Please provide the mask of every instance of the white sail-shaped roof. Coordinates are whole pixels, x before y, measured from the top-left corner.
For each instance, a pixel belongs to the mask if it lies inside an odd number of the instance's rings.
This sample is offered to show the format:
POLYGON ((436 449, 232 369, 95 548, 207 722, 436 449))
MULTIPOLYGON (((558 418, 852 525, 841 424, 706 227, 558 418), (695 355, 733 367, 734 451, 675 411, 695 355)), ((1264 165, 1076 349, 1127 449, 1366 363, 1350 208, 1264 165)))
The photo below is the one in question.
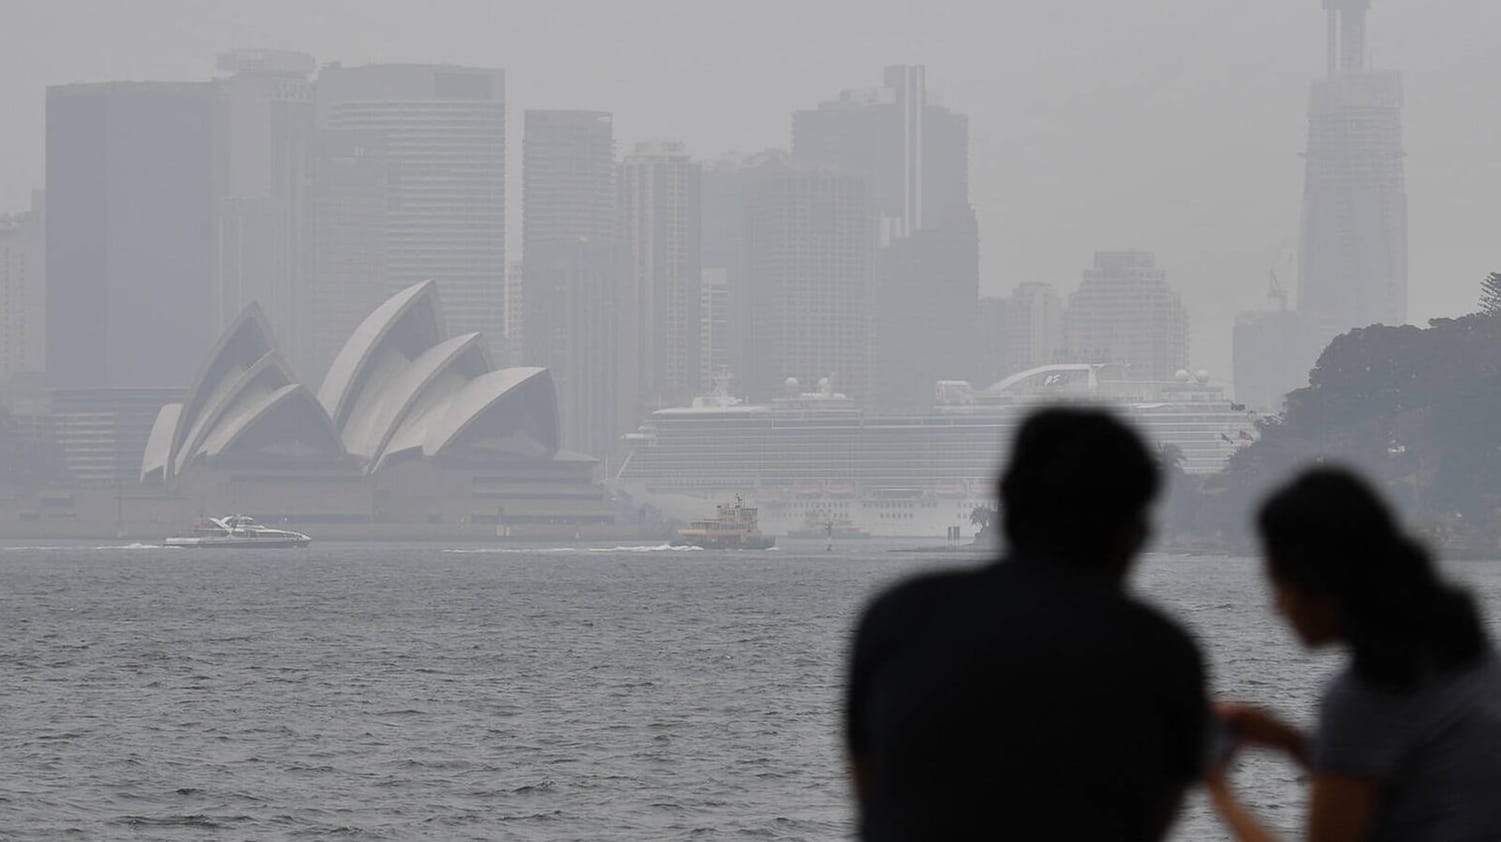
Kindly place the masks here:
POLYGON ((298 382, 275 349, 262 313, 252 304, 228 327, 182 403, 168 405, 160 411, 142 460, 142 482, 169 482, 196 464, 226 458, 233 464, 261 464, 263 458, 343 458, 373 473, 398 455, 449 459, 451 464, 496 464, 495 459, 552 459, 557 455, 559 426, 555 389, 549 371, 541 368, 494 369, 482 336, 475 333, 444 339, 436 285, 429 281, 400 291, 378 307, 358 328, 339 352, 317 395, 298 382))
POLYGON ((424 455, 441 456, 469 439, 526 439, 528 444, 552 455, 558 447, 555 388, 549 370, 537 367, 518 367, 494 371, 472 381, 455 397, 441 419, 428 431, 424 441, 424 455))
POLYGON ((202 454, 208 457, 221 456, 232 451, 254 452, 263 451, 292 455, 316 454, 335 455, 342 452, 337 437, 325 412, 311 391, 299 384, 290 384, 259 395, 243 406, 232 421, 218 426, 204 442, 202 454))
POLYGON ((318 398, 338 429, 343 429, 361 396, 368 389, 380 389, 388 378, 407 363, 440 341, 443 334, 434 281, 427 281, 409 287, 386 300, 361 323, 336 356, 318 392, 318 398), (394 358, 399 358, 404 365, 397 365, 394 358))
POLYGON ((274 349, 272 334, 258 305, 251 302, 223 333, 196 377, 183 403, 170 441, 168 469, 175 472, 176 456, 180 451, 205 410, 220 403, 228 392, 237 387, 239 374, 249 369, 274 349))
POLYGON ((198 456, 205 440, 214 431, 227 424, 234 424, 245 411, 245 407, 257 401, 261 396, 294 383, 294 378, 284 362, 275 351, 269 351, 250 367, 237 375, 227 377, 223 388, 216 388, 214 396, 201 410, 186 438, 180 443, 173 465, 173 473, 180 473, 187 463, 198 456))
POLYGON ((159 484, 165 482, 168 477, 168 467, 172 460, 171 444, 183 406, 181 403, 170 403, 161 407, 152 427, 144 453, 140 481, 144 483, 159 484))
POLYGON ((424 352, 389 379, 380 390, 366 392, 341 432, 342 441, 349 452, 372 463, 378 460, 385 446, 395 434, 404 418, 426 393, 454 382, 461 384, 492 369, 479 333, 469 333, 438 344, 424 352))

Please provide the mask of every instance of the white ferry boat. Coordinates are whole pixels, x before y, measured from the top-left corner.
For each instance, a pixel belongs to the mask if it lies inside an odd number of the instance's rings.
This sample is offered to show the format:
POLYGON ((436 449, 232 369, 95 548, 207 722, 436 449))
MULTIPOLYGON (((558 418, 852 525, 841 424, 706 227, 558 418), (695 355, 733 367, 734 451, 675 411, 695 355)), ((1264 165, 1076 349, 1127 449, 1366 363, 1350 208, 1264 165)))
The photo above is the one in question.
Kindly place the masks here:
POLYGON ((303 533, 264 526, 247 516, 236 515, 217 518, 206 518, 198 522, 188 535, 169 537, 163 543, 168 546, 198 548, 211 547, 215 548, 228 547, 261 548, 265 549, 299 547, 307 547, 312 539, 303 533))
POLYGON ((810 519, 833 520, 878 537, 943 537, 955 526, 966 536, 977 531, 970 518, 977 508, 995 506, 995 479, 1012 433, 1029 411, 1044 403, 1076 403, 1114 408, 1157 446, 1174 445, 1188 474, 1213 473, 1255 436, 1254 415, 1230 401, 1205 373, 1182 373, 1167 383, 1111 379, 1111 367, 1093 364, 1049 365, 1023 372, 983 390, 955 380, 937 384, 934 410, 923 415, 880 415, 867 412, 823 383, 817 392, 791 392, 764 405, 749 405, 729 396, 725 382, 690 406, 655 411, 637 431, 625 436, 626 456, 609 483, 635 506, 651 506, 667 517, 692 521, 712 501, 740 494, 760 510, 761 528, 774 535, 800 530, 810 519))

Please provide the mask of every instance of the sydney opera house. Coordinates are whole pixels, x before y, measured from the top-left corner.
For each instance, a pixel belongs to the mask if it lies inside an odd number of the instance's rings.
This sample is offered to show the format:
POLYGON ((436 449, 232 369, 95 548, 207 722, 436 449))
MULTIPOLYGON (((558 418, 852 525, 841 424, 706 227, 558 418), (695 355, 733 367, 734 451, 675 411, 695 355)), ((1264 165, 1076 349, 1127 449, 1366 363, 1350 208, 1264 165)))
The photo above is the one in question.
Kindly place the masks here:
POLYGON ((557 401, 551 374, 541 367, 495 368, 479 333, 446 336, 436 285, 430 281, 404 289, 379 306, 348 339, 316 391, 297 381, 276 348, 262 312, 252 304, 226 329, 183 400, 162 407, 151 432, 141 468, 141 484, 208 514, 236 512, 292 523, 495 525, 499 528, 576 527, 613 522, 615 510, 593 478, 595 459, 560 449, 557 401))

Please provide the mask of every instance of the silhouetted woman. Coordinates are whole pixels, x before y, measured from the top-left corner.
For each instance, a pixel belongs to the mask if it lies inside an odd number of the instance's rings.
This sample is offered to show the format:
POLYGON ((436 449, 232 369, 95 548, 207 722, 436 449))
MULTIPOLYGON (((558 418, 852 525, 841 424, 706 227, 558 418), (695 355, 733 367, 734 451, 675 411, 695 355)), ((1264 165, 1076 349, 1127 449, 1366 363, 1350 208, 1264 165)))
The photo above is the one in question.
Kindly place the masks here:
MULTIPOLYGON (((1331 682, 1320 702, 1316 734, 1308 737, 1263 711, 1234 705, 1221 706, 1221 715, 1247 744, 1286 752, 1312 772, 1307 839, 1322 842, 1353 840, 1501 840, 1501 666, 1486 637, 1471 597, 1440 579, 1428 554, 1399 528, 1391 511, 1366 483, 1345 469, 1319 468, 1305 472, 1264 502, 1257 523, 1278 610, 1308 648, 1343 643, 1352 660, 1331 682)), ((1275 839, 1232 794, 1222 767, 1207 775, 1213 805, 1238 839, 1248 842, 1275 839)))

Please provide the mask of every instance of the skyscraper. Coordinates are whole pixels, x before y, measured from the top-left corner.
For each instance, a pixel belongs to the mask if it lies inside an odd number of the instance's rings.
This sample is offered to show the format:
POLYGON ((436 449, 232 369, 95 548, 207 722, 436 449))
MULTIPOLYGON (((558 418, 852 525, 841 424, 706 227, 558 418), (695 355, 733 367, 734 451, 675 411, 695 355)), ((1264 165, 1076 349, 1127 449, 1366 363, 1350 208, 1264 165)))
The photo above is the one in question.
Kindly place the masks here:
POLYGON ((618 171, 623 243, 627 261, 627 294, 634 298, 636 314, 634 355, 638 365, 638 416, 645 410, 686 404, 701 388, 701 307, 700 166, 687 155, 681 144, 640 144, 633 154, 626 156, 618 171))
POLYGON ((787 154, 784 150, 772 150, 751 156, 728 156, 706 164, 701 175, 701 260, 706 282, 715 285, 709 300, 718 301, 716 312, 707 317, 716 320, 717 327, 710 339, 710 353, 718 353, 705 372, 704 387, 708 388, 714 378, 728 373, 730 381, 726 386, 742 396, 748 368, 746 360, 748 294, 745 277, 746 184, 763 164, 773 161, 785 161, 787 154))
POLYGON ((836 390, 859 400, 869 396, 874 353, 874 316, 876 220, 866 179, 856 175, 768 162, 757 171, 746 186, 745 285, 746 308, 746 393, 759 401, 779 393, 787 377, 811 385, 828 376, 836 390))
POLYGON ((974 353, 974 310, 978 297, 978 228, 968 194, 968 118, 930 101, 923 66, 887 66, 881 88, 845 91, 836 99, 793 115, 793 159, 800 164, 856 175, 866 180, 879 221, 879 285, 873 298, 876 358, 871 397, 876 408, 890 410, 922 409, 931 404, 935 380, 963 378, 974 353))
POLYGON ((1056 361, 1063 344, 1062 303, 1056 290, 1049 284, 1037 282, 1019 284, 1010 296, 1003 298, 981 298, 978 307, 979 325, 977 346, 980 350, 975 385, 989 386, 1010 375, 1056 361))
POLYGON ((1370 69, 1367 62, 1365 35, 1370 0, 1324 0, 1328 31, 1327 77, 1312 84, 1300 258, 1298 311, 1322 343, 1340 332, 1374 323, 1401 324, 1407 320, 1407 214, 1401 128, 1402 85, 1398 73, 1370 69))
POLYGON ((721 377, 731 377, 733 372, 731 343, 733 335, 731 328, 732 311, 729 272, 724 268, 704 268, 701 275, 699 344, 700 348, 700 390, 706 392, 714 388, 721 377))
POLYGON ((1138 251, 1096 252, 1093 268, 1084 271, 1082 284, 1070 297, 1064 316, 1064 333, 1067 352, 1078 362, 1103 363, 1121 366, 1126 380, 1167 380, 1189 366, 1189 319, 1178 293, 1166 284, 1166 273, 1156 266, 1152 254, 1138 251))
POLYGON ((212 282, 214 275, 213 129, 214 89, 210 83, 119 82, 54 86, 47 89, 46 142, 47 367, 50 384, 62 387, 186 386, 218 332, 212 282))
POLYGON ((968 118, 928 100, 925 66, 897 66, 884 68, 882 88, 844 90, 838 98, 793 114, 793 157, 800 163, 858 174, 869 180, 871 197, 879 215, 883 243, 938 225, 957 208, 968 208, 968 118))
POLYGON ((0 215, 0 394, 15 375, 38 374, 44 371, 45 353, 45 193, 34 190, 30 210, 12 215, 0 215))
POLYGON ((319 133, 315 143, 313 188, 314 282, 310 297, 313 316, 309 379, 318 383, 354 329, 389 295, 387 248, 388 179, 389 165, 385 153, 384 131, 326 130, 319 133))
POLYGON ((569 110, 528 110, 525 115, 523 147, 523 254, 524 364, 550 367, 557 384, 564 446, 598 457, 608 456, 632 419, 626 417, 636 398, 636 360, 626 353, 634 347, 635 302, 625 294, 618 232, 612 116, 604 112, 569 110))
POLYGON ((332 129, 378 133, 386 163, 386 294, 425 280, 437 281, 442 292, 447 326, 455 334, 480 331, 497 350, 504 336, 505 234, 505 76, 502 70, 442 65, 373 65, 349 68, 333 65, 320 71, 315 92, 319 130, 332 129))
POLYGON ((1407 321, 1407 212, 1401 126, 1402 86, 1399 74, 1369 68, 1366 45, 1366 21, 1370 0, 1324 0, 1328 41, 1326 77, 1312 83, 1300 242, 1298 299, 1295 309, 1286 308, 1286 293, 1273 278, 1272 294, 1283 306, 1276 311, 1240 314, 1234 333, 1233 356, 1236 396, 1241 402, 1270 409, 1280 408, 1284 394, 1307 384, 1309 371, 1331 339, 1344 331, 1377 323, 1399 325, 1407 321))
POLYGON ((216 81, 216 119, 217 237, 216 292, 220 327, 229 324, 252 301, 259 303, 289 363, 305 377, 313 377, 314 341, 313 288, 314 284, 313 205, 314 119, 313 88, 308 76, 316 69, 313 57, 304 54, 264 50, 240 50, 219 55, 218 68, 227 75, 216 81))

